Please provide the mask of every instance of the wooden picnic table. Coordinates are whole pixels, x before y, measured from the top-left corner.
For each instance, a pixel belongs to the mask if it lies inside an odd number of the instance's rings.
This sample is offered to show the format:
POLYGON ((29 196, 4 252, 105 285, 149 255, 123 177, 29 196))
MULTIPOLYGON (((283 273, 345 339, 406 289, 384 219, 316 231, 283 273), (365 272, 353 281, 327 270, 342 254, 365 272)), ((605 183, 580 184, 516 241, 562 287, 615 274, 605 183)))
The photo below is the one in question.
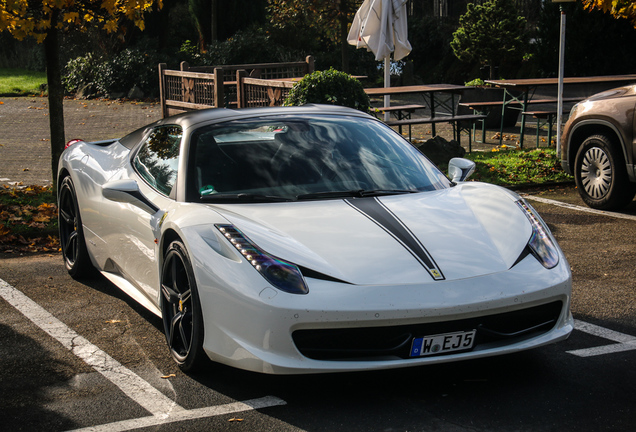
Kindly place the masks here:
POLYGON ((447 84, 427 84, 425 85, 417 85, 373 88, 365 88, 366 94, 371 97, 376 97, 388 95, 393 96, 417 94, 421 95, 425 105, 417 105, 389 106, 378 108, 379 111, 396 113, 398 119, 395 121, 386 121, 387 124, 400 127, 401 132, 401 125, 409 125, 409 139, 410 137, 410 125, 427 123, 431 125, 432 135, 436 135, 435 124, 439 122, 446 122, 453 123, 454 127, 455 138, 459 141, 459 134, 460 132, 459 121, 471 121, 472 119, 465 116, 458 118, 456 111, 455 95, 461 94, 467 87, 461 85, 447 84), (428 108, 432 114, 427 118, 411 119, 410 114, 416 109, 423 109, 428 108), (443 93, 449 96, 444 99, 436 98, 435 93, 443 93), (443 120, 439 116, 446 116, 443 120))
MULTIPOLYGON (((485 82, 505 90, 504 92, 502 105, 502 119, 500 129, 500 146, 503 138, 503 128, 504 126, 503 115, 507 106, 512 105, 520 105, 521 113, 520 146, 523 147, 523 142, 525 130, 525 116, 533 113, 528 110, 528 105, 533 104, 553 104, 558 101, 555 99, 533 99, 534 94, 538 88, 558 85, 558 78, 528 78, 526 79, 496 80, 486 80, 485 82)), ((636 74, 629 74, 627 75, 595 76, 583 77, 569 77, 563 78, 563 85, 584 84, 614 84, 633 81, 636 81, 636 74)), ((567 98, 571 101, 582 100, 585 98, 567 98)))
POLYGON ((433 92, 448 92, 457 93, 466 89, 465 86, 450 84, 427 84, 425 85, 395 86, 393 87, 366 88, 365 92, 370 96, 396 95, 413 94, 425 94, 433 92))

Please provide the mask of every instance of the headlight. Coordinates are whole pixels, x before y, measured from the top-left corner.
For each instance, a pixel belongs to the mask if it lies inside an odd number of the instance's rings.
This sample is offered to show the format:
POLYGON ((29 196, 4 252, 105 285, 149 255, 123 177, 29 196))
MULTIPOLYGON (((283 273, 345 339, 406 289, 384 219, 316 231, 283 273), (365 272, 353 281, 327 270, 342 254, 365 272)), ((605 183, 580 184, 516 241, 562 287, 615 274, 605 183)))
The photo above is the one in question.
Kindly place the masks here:
POLYGON ((574 118, 580 106, 580 103, 576 103, 571 109, 568 118, 574 118))
POLYGON ((297 266, 269 254, 261 249, 244 235, 240 230, 229 224, 215 224, 216 228, 226 237, 255 269, 271 284, 277 288, 285 292, 295 294, 308 294, 308 289, 303 276, 297 266))
POLYGON ((559 261, 558 252, 548 233, 548 229, 536 212, 525 200, 521 199, 516 202, 530 221, 532 228, 532 234, 528 243, 531 252, 539 261, 542 265, 548 269, 555 267, 559 261))

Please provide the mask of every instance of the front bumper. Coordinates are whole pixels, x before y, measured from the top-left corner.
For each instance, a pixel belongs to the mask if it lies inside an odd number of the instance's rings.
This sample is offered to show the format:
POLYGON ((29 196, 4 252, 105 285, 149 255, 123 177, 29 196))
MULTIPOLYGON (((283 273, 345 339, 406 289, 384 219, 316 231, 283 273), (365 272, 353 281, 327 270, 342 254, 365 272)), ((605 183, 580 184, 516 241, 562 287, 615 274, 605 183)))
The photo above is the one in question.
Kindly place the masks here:
MULTIPOLYGON (((571 276, 567 262, 562 256, 559 266, 547 271, 531 255, 508 271, 469 279, 394 286, 356 286, 307 278, 310 290, 308 295, 287 294, 266 286, 258 274, 232 272, 236 278, 229 284, 202 266, 195 266, 205 322, 204 349, 212 360, 243 369, 271 374, 292 374, 396 368, 484 357, 521 351, 566 339, 573 330, 573 321, 570 311, 571 276), (325 335, 338 335, 333 341, 333 347, 346 345, 347 335, 357 335, 375 343, 374 339, 394 330, 413 329, 412 337, 420 337, 473 326, 488 322, 491 328, 502 317, 528 316, 545 309, 552 318, 545 321, 541 315, 527 326, 520 326, 518 335, 491 339, 482 332, 473 350, 436 356, 412 358, 395 351, 365 353, 361 355, 318 355, 311 345, 317 341, 325 347, 325 335), (261 286, 255 290, 249 286, 261 286)), ((377 340, 378 345, 391 345, 389 340, 377 340)))

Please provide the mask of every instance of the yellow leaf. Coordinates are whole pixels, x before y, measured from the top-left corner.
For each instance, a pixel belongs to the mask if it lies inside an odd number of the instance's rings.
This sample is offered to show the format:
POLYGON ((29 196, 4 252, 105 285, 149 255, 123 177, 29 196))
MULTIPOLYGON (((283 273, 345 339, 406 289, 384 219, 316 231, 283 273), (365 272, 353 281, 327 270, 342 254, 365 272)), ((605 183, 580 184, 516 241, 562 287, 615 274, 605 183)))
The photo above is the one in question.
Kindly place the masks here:
POLYGON ((35 222, 47 223, 50 222, 50 217, 42 215, 36 215, 38 216, 34 216, 32 220, 35 222))
POLYGON ((67 22, 74 22, 79 19, 79 13, 75 12, 69 12, 64 14, 63 20, 67 22))

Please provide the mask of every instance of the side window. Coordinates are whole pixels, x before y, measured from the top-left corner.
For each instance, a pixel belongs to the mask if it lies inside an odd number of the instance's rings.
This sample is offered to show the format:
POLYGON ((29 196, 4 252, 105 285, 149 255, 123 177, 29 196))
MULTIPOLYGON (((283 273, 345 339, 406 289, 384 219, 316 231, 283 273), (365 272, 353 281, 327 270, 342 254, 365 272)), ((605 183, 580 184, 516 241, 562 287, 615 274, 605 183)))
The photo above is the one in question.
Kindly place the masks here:
POLYGON ((134 159, 133 164, 139 175, 162 194, 169 196, 176 182, 178 166, 180 145, 182 134, 182 130, 180 126, 169 125, 155 128, 143 144, 134 159))

